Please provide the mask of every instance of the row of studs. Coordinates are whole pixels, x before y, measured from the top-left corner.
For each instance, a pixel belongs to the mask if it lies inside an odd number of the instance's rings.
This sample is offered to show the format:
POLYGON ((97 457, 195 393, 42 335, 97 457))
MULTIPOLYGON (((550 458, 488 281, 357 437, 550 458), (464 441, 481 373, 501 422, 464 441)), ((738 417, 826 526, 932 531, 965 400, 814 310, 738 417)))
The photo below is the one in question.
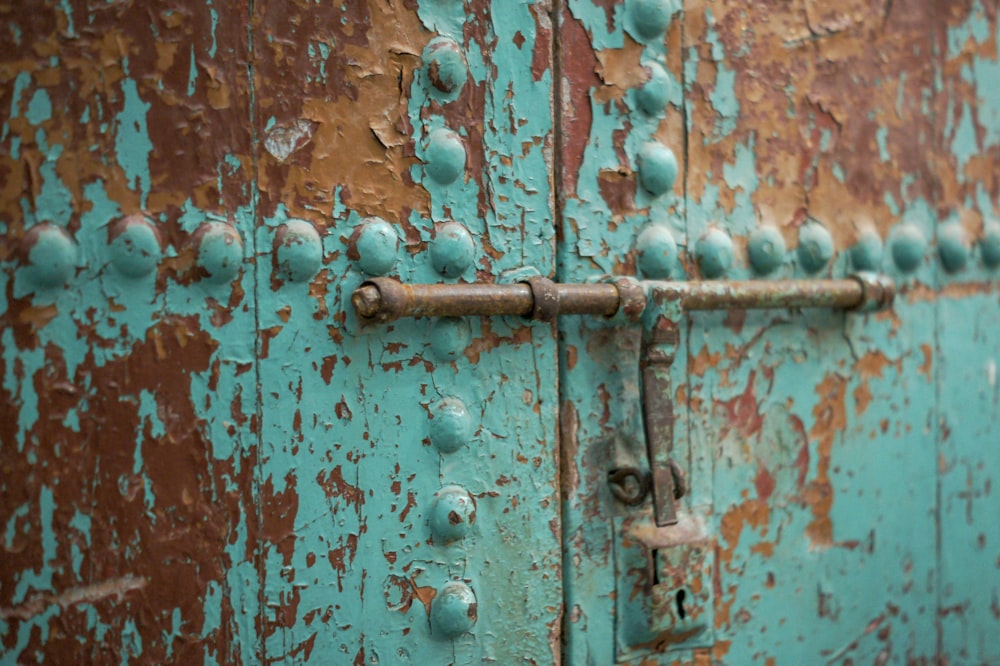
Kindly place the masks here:
MULTIPOLYGON (((52 288, 62 286, 73 276, 78 262, 78 247, 68 232, 57 224, 44 223, 31 227, 25 238, 27 262, 31 279, 37 287, 52 288)), ((124 276, 139 280, 154 273, 163 256, 162 243, 156 227, 141 215, 134 215, 122 219, 112 227, 109 256, 112 265, 124 276)), ((278 268, 286 279, 296 282, 309 281, 322 266, 323 250, 321 237, 313 225, 302 220, 292 220, 278 227, 274 242, 278 268)), ((234 227, 221 221, 202 224, 192 237, 198 249, 197 263, 211 283, 228 283, 238 275, 243 259, 242 238, 234 227)), ((392 270, 397 261, 398 237, 391 225, 378 218, 367 218, 356 228, 349 242, 348 255, 363 272, 372 275, 382 275, 392 270)), ((474 258, 474 243, 465 227, 453 221, 437 226, 430 248, 431 265, 444 277, 457 277, 470 267, 474 258)))
MULTIPOLYGON (((422 54, 431 97, 441 102, 449 102, 457 99, 468 77, 468 65, 460 46, 453 40, 439 36, 429 42, 422 54)), ((459 541, 469 534, 476 519, 476 504, 468 491, 460 486, 449 484, 438 491, 431 506, 428 522, 435 544, 446 545, 459 541)), ((356 228, 350 240, 348 255, 364 273, 381 276, 391 270, 397 261, 398 238, 391 224, 377 218, 369 218, 356 228)), ((453 580, 446 583, 438 590, 431 607, 431 624, 434 634, 453 639, 471 630, 477 620, 475 592, 464 581, 453 580)), ((452 221, 437 225, 429 248, 431 265, 442 277, 453 278, 460 276, 471 266, 475 256, 475 246, 469 230, 460 223, 452 221)), ((459 134, 447 128, 438 128, 431 131, 427 139, 423 159, 427 176, 439 185, 449 186, 465 173, 467 156, 463 141, 459 134)), ((430 425, 430 441, 443 454, 455 453, 472 438, 472 421, 464 403, 455 398, 445 398, 433 407, 430 425)), ((434 336, 446 341, 451 336, 434 336)))
MULTIPOLYGON (((658 224, 648 224, 641 232, 636 241, 637 263, 644 276, 655 279, 670 278, 677 257, 677 244, 668 228, 658 224)), ((733 241, 723 230, 712 228, 695 242, 694 256, 703 277, 721 278, 732 266, 734 258, 733 241)), ((761 276, 771 273, 784 263, 787 250, 783 236, 776 227, 760 227, 750 234, 747 243, 747 252, 751 268, 761 276)), ((817 273, 828 265, 835 253, 833 240, 828 230, 817 222, 800 227, 796 254, 800 266, 808 273, 817 273)), ((929 243, 918 227, 904 223, 892 231, 890 243, 890 253, 897 269, 910 273, 922 263, 929 243)), ((945 270, 952 273, 965 269, 969 263, 971 248, 963 228, 955 223, 941 229, 938 234, 938 256, 945 270)), ((850 251, 851 262, 857 270, 878 270, 882 263, 883 241, 875 230, 867 230, 861 233, 857 243, 850 251)), ((992 269, 1000 267, 1000 223, 988 223, 978 244, 980 257, 986 267, 992 269)))

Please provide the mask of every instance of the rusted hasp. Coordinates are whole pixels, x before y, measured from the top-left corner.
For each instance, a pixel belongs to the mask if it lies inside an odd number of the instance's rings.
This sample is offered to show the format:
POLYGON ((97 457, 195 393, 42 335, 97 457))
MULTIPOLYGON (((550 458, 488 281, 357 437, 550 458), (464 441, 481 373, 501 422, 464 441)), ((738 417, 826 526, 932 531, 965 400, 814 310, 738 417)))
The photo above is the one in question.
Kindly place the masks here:
POLYGON ((439 316, 443 317, 517 315, 548 321, 559 315, 586 314, 610 317, 620 313, 630 320, 638 320, 646 306, 647 292, 660 291, 676 297, 682 310, 803 308, 808 307, 829 307, 866 311, 876 311, 891 307, 895 293, 895 285, 891 278, 873 273, 859 273, 844 279, 669 282, 620 279, 602 282, 579 284, 556 283, 538 276, 517 284, 404 284, 390 278, 375 278, 364 283, 352 293, 352 302, 360 318, 366 322, 383 323, 404 317, 439 316))

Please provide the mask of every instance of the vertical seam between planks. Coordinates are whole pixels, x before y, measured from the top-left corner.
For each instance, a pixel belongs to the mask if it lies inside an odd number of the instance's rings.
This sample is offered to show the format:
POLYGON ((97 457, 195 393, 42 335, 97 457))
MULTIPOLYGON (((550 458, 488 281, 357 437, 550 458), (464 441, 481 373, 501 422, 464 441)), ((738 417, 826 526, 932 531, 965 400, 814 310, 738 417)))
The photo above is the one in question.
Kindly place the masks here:
POLYGON ((263 478, 263 420, 261 366, 260 359, 262 348, 259 313, 260 299, 258 279, 256 243, 259 209, 259 165, 258 152, 260 144, 256 126, 256 104, 254 32, 256 0, 248 0, 247 40, 248 58, 247 67, 249 102, 248 117, 251 139, 250 211, 252 220, 252 275, 254 330, 254 359, 256 434, 252 496, 254 500, 254 506, 247 508, 253 512, 255 527, 253 556, 257 579, 257 607, 258 642, 254 649, 261 663, 267 663, 266 634, 266 577, 264 551, 260 536, 263 532, 263 512, 259 501, 263 478))

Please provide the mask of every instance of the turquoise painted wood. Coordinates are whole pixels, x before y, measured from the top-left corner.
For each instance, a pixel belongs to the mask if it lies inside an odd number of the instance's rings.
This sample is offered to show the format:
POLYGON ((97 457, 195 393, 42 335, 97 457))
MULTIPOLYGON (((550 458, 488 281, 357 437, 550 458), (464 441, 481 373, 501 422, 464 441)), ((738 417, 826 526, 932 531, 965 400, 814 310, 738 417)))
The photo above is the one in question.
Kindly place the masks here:
POLYGON ((109 4, 69 1, 3 9, 0 66, 0 663, 641 664, 999 664, 1000 541, 995 491, 1000 437, 1000 291, 1000 41, 995 3, 918 1, 500 0, 109 4), (891 312, 739 311, 677 315, 682 336, 671 372, 676 460, 689 482, 677 526, 656 528, 650 502, 625 507, 608 490, 610 468, 646 465, 638 371, 641 323, 569 316, 547 325, 513 317, 401 320, 384 327, 360 324, 349 296, 369 276, 416 282, 511 282, 538 274, 573 283, 607 276, 691 280, 841 277, 860 270, 884 272, 901 290, 891 312))

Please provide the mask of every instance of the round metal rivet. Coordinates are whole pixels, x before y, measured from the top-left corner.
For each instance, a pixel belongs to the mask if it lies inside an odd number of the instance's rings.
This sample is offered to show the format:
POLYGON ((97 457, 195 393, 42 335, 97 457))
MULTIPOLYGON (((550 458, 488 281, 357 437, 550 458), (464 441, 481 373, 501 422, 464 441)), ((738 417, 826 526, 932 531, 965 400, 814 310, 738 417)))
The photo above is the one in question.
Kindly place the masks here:
POLYGON ((430 430, 430 441, 440 451, 444 453, 451 453, 456 451, 471 440, 473 433, 473 426, 471 417, 464 403, 460 399, 448 397, 443 399, 434 406, 431 411, 430 430))
POLYGON ((869 228, 860 232, 857 242, 850 250, 851 261, 855 269, 863 271, 877 271, 881 264, 883 253, 883 245, 882 240, 876 230, 869 228))
POLYGON ((451 130, 440 128, 430 133, 425 154, 425 167, 428 174, 432 179, 441 184, 448 184, 456 180, 463 172, 465 168, 466 156, 465 148, 460 136, 451 130))
POLYGON ((665 225, 651 224, 645 227, 638 236, 636 244, 638 267, 646 278, 661 279, 669 277, 677 257, 677 248, 676 243, 670 231, 665 225))
POLYGON ((968 262, 969 252, 965 231, 960 224, 954 223, 940 227, 938 234, 938 250, 940 259, 945 270, 949 272, 956 272, 964 269, 968 262))
POLYGON ((927 242, 924 236, 916 226, 907 223, 900 225, 894 230, 891 245, 891 254, 896 265, 900 270, 908 272, 915 270, 921 263, 926 252, 927 242))
POLYGON ((301 220, 291 220, 277 228, 274 242, 278 269, 285 276, 293 282, 302 282, 310 280, 318 271, 322 263, 323 253, 322 241, 319 234, 311 223, 301 220))
POLYGON ((363 219, 360 225, 355 228, 350 238, 348 246, 348 257, 355 262, 360 269, 369 275, 376 276, 387 274, 396 264, 399 244, 399 238, 394 228, 388 222, 376 217, 363 219))
POLYGON ((112 263, 121 274, 133 278, 140 278, 153 273, 162 257, 161 239, 155 227, 143 215, 131 215, 116 222, 111 229, 110 255, 112 263))
POLYGON ((438 491, 435 496, 435 502, 430 513, 429 524, 436 542, 445 543, 453 542, 463 538, 468 535, 476 521, 476 505, 474 500, 466 490, 458 486, 446 486, 438 491))
POLYGON ((718 229, 711 229, 697 241, 695 251, 697 263, 703 276, 707 278, 717 278, 721 276, 731 267, 733 260, 733 247, 731 238, 725 233, 718 229))
POLYGON ((655 196, 661 196, 672 189, 678 173, 678 163, 672 150, 657 142, 648 142, 641 148, 638 157, 638 163, 639 175, 641 183, 646 190, 655 196))
POLYGON ((448 95, 458 95, 468 76, 468 66, 461 49, 455 41, 445 37, 438 37, 431 40, 425 48, 423 54, 423 60, 426 64, 428 77, 432 85, 439 91, 448 95))
POLYGON ((635 30, 641 38, 648 40, 663 36, 670 22, 673 11, 673 2, 669 0, 631 0, 631 18, 635 30))
POLYGON ((756 229, 750 234, 747 247, 749 260, 752 267, 758 274, 767 274, 772 272, 782 264, 785 258, 786 246, 783 236, 777 228, 768 226, 756 229))
POLYGON ((74 274, 78 257, 76 244, 65 229, 57 225, 49 223, 41 223, 31 228, 24 237, 28 250, 28 275, 30 280, 42 288, 52 288, 61 286, 74 274))
POLYGON ((647 76, 647 80, 636 92, 636 100, 640 109, 649 116, 656 116, 662 113, 668 104, 670 92, 670 79, 664 68, 656 62, 647 61, 642 64, 647 76))
POLYGON ((798 246, 797 252, 800 264, 805 271, 812 273, 819 271, 825 267, 834 256, 834 246, 831 234, 824 226, 818 223, 809 223, 802 226, 799 231, 798 246))
POLYGON ((241 237, 235 228, 227 223, 211 222, 202 225, 196 235, 200 236, 199 243, 197 262, 207 275, 207 280, 212 283, 219 284, 231 281, 239 274, 242 265, 243 253, 243 246, 241 237))
POLYGON ((433 325, 430 345, 433 352, 439 360, 452 361, 459 357, 471 341, 471 329, 468 321, 463 318, 438 318, 433 325))
POLYGON ((458 581, 450 581, 438 590, 432 603, 431 616, 432 631, 435 635, 446 638, 453 638, 470 631, 477 621, 477 604, 475 594, 465 583, 458 581))
POLYGON ((979 244, 981 257, 984 265, 991 269, 1000 266, 1000 223, 988 223, 984 225, 983 234, 979 244))
POLYGON ((475 253, 474 243, 470 233, 464 226, 456 222, 447 222, 436 227, 434 238, 431 243, 430 249, 431 263, 435 270, 445 276, 453 278, 462 275, 472 263, 475 253))

